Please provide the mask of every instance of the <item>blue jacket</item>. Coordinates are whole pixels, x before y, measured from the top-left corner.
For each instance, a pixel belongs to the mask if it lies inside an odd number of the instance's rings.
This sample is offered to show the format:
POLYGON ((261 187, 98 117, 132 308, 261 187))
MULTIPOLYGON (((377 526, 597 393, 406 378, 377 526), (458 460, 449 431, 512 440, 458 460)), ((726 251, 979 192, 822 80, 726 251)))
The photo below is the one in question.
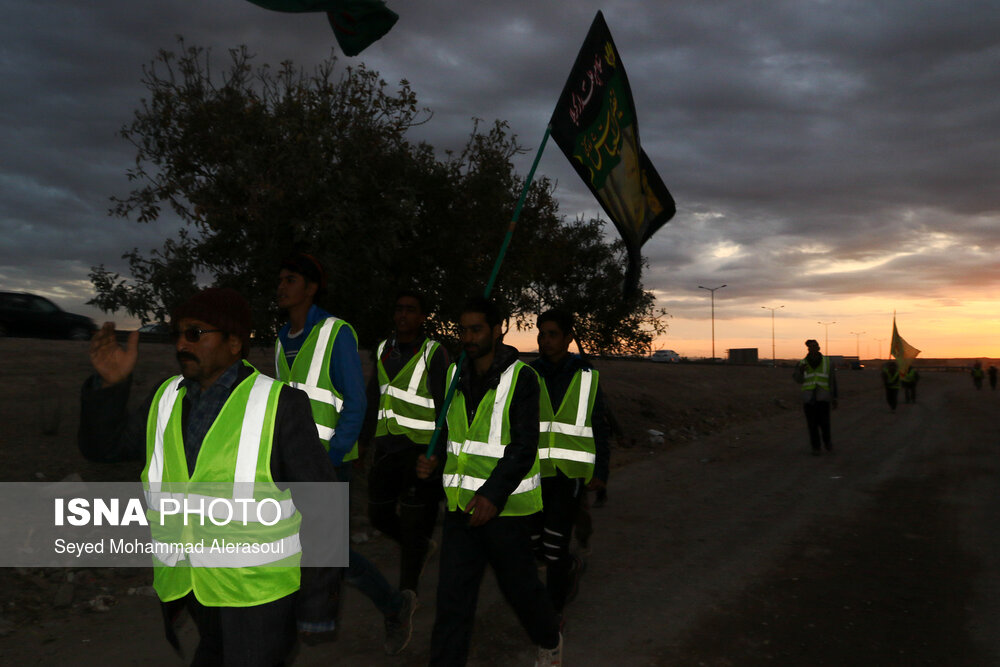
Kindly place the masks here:
MULTIPOLYGON (((362 366, 355 339, 350 330, 342 327, 335 338, 329 371, 331 380, 335 388, 342 394, 344 403, 334 436, 330 439, 329 456, 334 465, 340 465, 343 458, 358 440, 364 419, 367 402, 362 366)), ((333 315, 314 304, 307 313, 306 323, 302 334, 292 339, 288 337, 291 323, 286 323, 277 334, 290 367, 296 354, 316 323, 333 315)))

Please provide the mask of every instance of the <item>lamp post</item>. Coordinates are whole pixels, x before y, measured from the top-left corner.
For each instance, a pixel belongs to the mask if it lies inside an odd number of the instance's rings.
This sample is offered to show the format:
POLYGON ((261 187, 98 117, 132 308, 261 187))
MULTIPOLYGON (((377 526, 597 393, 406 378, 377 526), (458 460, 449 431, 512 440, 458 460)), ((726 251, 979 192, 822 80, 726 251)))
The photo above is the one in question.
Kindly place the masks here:
POLYGON ((824 325, 825 329, 825 342, 824 351, 825 355, 829 355, 830 351, 828 345, 828 329, 829 325, 836 324, 836 321, 830 322, 817 322, 821 325, 824 325))
POLYGON ((856 355, 860 361, 859 347, 860 335, 867 333, 863 331, 864 332, 848 332, 851 334, 856 336, 856 355))
POLYGON ((878 352, 879 357, 877 358, 882 359, 881 352, 881 343, 888 339, 885 338, 875 338, 873 339, 879 343, 878 352))
POLYGON ((760 306, 764 309, 770 310, 772 316, 771 320, 772 326, 772 367, 776 367, 775 348, 775 333, 774 318, 774 314, 776 310, 784 307, 784 305, 776 307, 772 307, 760 306))
POLYGON ((699 285, 698 288, 705 289, 711 292, 711 300, 712 334, 712 360, 715 361, 714 329, 714 294, 716 290, 726 287, 728 285, 724 284, 717 287, 712 288, 704 287, 699 285))

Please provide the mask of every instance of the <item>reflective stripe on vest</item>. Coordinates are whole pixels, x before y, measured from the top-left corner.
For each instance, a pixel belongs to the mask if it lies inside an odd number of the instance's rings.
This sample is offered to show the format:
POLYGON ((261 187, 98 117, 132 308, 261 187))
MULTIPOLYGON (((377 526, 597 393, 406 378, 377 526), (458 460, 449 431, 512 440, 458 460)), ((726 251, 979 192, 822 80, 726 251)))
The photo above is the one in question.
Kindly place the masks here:
MULTIPOLYGON (((343 395, 333 386, 329 372, 334 343, 341 327, 346 325, 354 336, 353 329, 344 321, 334 317, 328 317, 312 327, 310 332, 289 368, 279 337, 275 344, 275 366, 278 379, 306 393, 309 398, 319 437, 325 449, 329 450, 329 440, 335 435, 343 405, 343 395)), ((343 458, 345 462, 357 458, 357 443, 353 443, 351 451, 343 458)))
POLYGON ((389 434, 402 435, 419 444, 428 444, 435 428, 436 415, 434 401, 430 392, 428 371, 430 360, 439 346, 437 342, 426 339, 421 347, 396 375, 390 380, 382 362, 386 341, 379 345, 376 355, 377 374, 380 392, 376 438, 389 434))
POLYGON ((598 372, 591 369, 579 369, 574 375, 557 411, 553 409, 544 378, 540 382, 540 424, 539 453, 541 474, 544 478, 554 476, 557 468, 570 478, 582 478, 588 483, 592 477, 597 456, 592 427, 592 415, 598 384, 598 372))
POLYGON ((802 390, 805 391, 818 387, 824 389, 829 390, 830 361, 828 357, 823 356, 819 368, 813 368, 806 359, 803 359, 804 365, 802 390))
POLYGON ((279 491, 270 475, 270 458, 281 384, 255 371, 235 387, 206 434, 193 473, 189 476, 182 432, 182 399, 185 391, 178 376, 164 383, 156 392, 147 422, 147 463, 142 475, 147 501, 147 517, 153 536, 154 588, 162 601, 176 600, 192 592, 206 606, 248 606, 267 603, 298 590, 301 548, 298 531, 301 520, 288 491, 279 491), (168 500, 198 508, 205 517, 203 526, 199 514, 164 513, 168 500), (248 549, 213 548, 216 540, 227 544, 248 545, 248 549))
MULTIPOLYGON (((535 372, 522 362, 517 361, 502 373, 497 387, 486 392, 476 409, 472 424, 468 422, 465 398, 460 389, 455 394, 447 415, 449 433, 448 452, 442 477, 449 510, 464 509, 471 498, 490 476, 511 440, 509 408, 520 372, 535 372)), ((536 513, 542 509, 539 460, 536 454, 533 464, 522 480, 508 498, 500 516, 522 516, 536 513)), ((453 363, 448 372, 448 382, 456 370, 453 363)))

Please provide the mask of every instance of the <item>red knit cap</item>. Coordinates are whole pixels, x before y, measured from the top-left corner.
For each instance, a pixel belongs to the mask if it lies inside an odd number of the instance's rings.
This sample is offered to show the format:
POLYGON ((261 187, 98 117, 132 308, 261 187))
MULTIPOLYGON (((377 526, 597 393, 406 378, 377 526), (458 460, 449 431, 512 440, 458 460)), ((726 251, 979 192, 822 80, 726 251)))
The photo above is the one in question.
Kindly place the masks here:
POLYGON ((172 322, 176 325, 182 319, 195 319, 209 324, 241 339, 243 344, 242 351, 243 359, 248 357, 250 346, 250 334, 252 327, 252 319, 250 305, 239 292, 230 288, 209 288, 197 293, 176 308, 172 314, 172 322))

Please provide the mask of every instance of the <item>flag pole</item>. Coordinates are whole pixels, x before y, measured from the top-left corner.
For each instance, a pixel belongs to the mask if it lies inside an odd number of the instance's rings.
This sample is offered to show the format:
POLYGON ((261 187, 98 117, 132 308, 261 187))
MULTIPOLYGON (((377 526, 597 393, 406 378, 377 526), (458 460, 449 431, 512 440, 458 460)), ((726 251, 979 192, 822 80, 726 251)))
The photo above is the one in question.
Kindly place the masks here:
MULTIPOLYGON (((551 126, 547 126, 526 179, 519 199, 517 203, 490 276, 483 293, 483 298, 489 298, 508 249, 537 167, 551 132, 551 126)), ((433 455, 458 383, 465 356, 464 349, 455 363, 456 370, 450 383, 440 410, 435 422, 435 428, 425 456, 429 458, 433 455)))

